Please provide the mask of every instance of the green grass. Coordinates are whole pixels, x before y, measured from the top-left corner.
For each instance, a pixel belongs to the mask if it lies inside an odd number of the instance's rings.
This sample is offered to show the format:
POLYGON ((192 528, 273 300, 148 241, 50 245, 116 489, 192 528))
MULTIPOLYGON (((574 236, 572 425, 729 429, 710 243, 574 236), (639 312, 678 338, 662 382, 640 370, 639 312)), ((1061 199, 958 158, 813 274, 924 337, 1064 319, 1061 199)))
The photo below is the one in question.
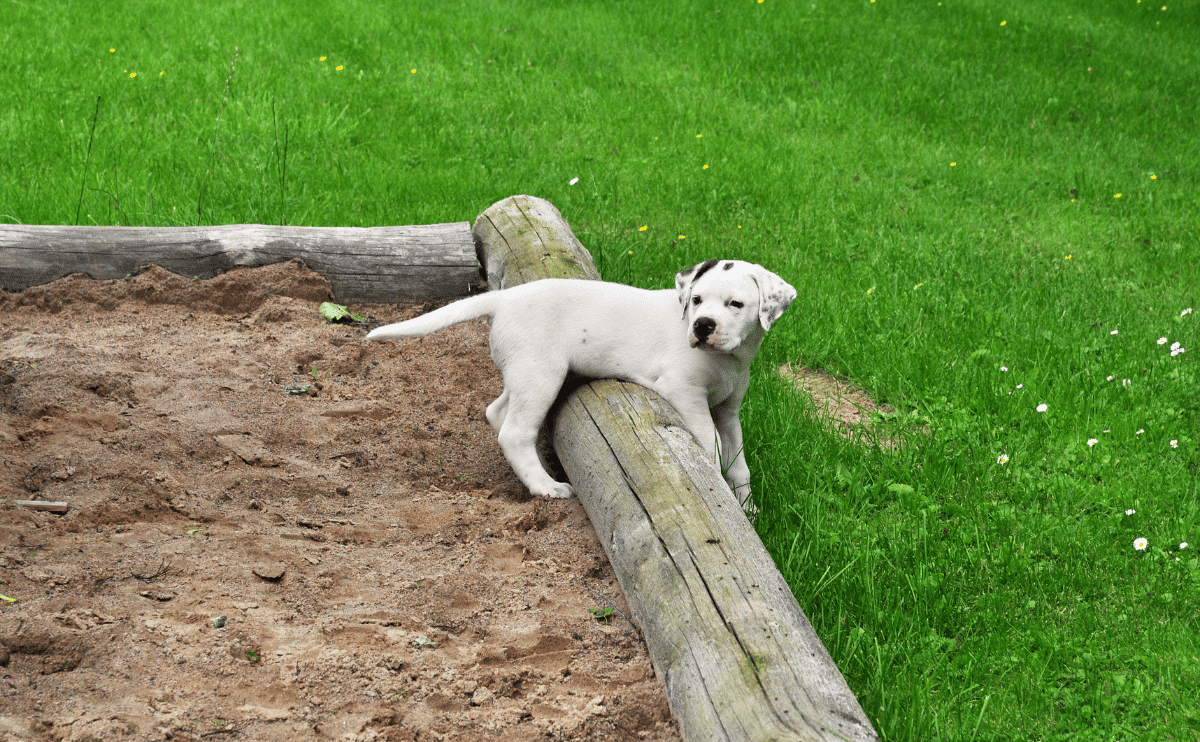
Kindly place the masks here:
POLYGON ((661 288, 679 268, 719 255, 761 262, 793 282, 800 295, 765 343, 744 415, 764 540, 869 716, 885 740, 1200 740, 1200 565, 1197 320, 1181 310, 1200 303, 1200 121, 1200 18, 1193 4, 1135 2, 819 2, 491 3, 480 0, 411 10, 350 1, 329 6, 213 3, 201 9, 132 4, 10 3, 2 31, 7 63, 0 70, 0 220, 34 224, 201 225, 245 222, 356 226, 471 220, 492 202, 516 193, 540 195, 558 205, 609 279, 661 288), (771 369, 785 361, 847 374, 896 409, 877 429, 902 441, 898 447, 842 439, 771 369), (1161 336, 1188 349, 1172 358, 1161 336))

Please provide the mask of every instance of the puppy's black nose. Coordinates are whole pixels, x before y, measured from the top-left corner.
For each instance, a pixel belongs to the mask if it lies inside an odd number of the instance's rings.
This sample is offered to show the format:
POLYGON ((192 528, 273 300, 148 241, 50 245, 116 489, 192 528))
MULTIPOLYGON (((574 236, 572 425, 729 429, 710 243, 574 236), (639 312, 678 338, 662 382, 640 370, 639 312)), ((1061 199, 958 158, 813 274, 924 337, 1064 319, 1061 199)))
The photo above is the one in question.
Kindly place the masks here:
POLYGON ((702 342, 708 338, 716 328, 716 322, 712 318, 702 317, 695 320, 693 327, 693 332, 697 339, 702 342))

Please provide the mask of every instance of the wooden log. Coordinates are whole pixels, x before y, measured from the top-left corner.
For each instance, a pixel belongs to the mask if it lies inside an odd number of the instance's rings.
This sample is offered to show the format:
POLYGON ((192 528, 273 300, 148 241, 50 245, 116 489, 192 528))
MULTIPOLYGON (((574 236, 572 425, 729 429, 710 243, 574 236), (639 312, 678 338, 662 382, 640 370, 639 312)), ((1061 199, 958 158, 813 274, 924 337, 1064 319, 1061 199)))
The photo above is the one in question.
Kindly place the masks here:
POLYGON ((879 740, 874 730, 719 471, 691 435, 674 409, 654 393, 629 383, 605 380, 585 385, 573 393, 555 417, 553 436, 555 449, 617 573, 686 740, 879 740))
POLYGON ((231 225, 207 227, 91 227, 0 225, 0 288, 13 293, 79 272, 98 280, 122 278, 152 263, 186 277, 210 278, 236 267, 256 267, 298 258, 329 281, 340 302, 434 301, 460 297, 480 288, 481 279, 468 222, 444 224, 365 228, 285 227, 261 225, 231 225))
MULTIPOLYGON (((605 380, 587 383, 568 394, 553 415, 550 439, 603 545, 645 638, 658 676, 665 682, 669 704, 687 742, 726 740, 874 741, 878 736, 717 469, 671 407, 651 391, 629 383, 605 380)), ((481 259, 493 289, 563 273, 564 265, 594 265, 557 210, 542 200, 519 195, 490 207, 474 224, 481 259)))
POLYGON ((486 209, 476 220, 472 229, 479 263, 491 289, 500 289, 544 278, 580 278, 600 280, 600 276, 589 253, 578 240, 561 214, 550 202, 532 196, 518 195, 503 200, 486 209))

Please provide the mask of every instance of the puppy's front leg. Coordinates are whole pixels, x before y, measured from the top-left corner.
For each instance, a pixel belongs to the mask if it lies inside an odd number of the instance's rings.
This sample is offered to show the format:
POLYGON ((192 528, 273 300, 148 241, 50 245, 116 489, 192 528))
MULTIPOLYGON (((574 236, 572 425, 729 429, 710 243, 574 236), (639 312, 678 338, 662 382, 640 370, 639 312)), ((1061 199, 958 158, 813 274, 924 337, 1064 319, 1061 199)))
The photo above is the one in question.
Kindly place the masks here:
POLYGON ((721 466, 726 480, 744 508, 748 507, 751 492, 750 481, 750 473, 745 459, 743 437, 739 415, 740 404, 725 403, 712 410, 716 430, 720 438, 722 455, 721 466))

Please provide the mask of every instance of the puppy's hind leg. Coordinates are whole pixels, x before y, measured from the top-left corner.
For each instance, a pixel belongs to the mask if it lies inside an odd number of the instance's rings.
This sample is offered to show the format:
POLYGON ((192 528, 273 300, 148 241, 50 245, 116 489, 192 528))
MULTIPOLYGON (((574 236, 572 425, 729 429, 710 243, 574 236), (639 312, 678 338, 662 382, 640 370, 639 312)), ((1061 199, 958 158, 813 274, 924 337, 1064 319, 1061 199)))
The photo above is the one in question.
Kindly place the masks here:
POLYGON ((488 419, 495 425, 499 423, 498 437, 499 445, 514 471, 532 494, 558 498, 569 498, 575 493, 569 484, 557 482, 544 469, 537 452, 537 440, 540 429, 566 377, 566 369, 545 369, 535 360, 516 368, 511 367, 504 369, 505 391, 488 409, 488 419))
POLYGON ((504 421, 507 415, 508 400, 509 394, 507 387, 501 392, 503 393, 487 407, 485 415, 487 420, 498 433, 501 429, 504 421))

